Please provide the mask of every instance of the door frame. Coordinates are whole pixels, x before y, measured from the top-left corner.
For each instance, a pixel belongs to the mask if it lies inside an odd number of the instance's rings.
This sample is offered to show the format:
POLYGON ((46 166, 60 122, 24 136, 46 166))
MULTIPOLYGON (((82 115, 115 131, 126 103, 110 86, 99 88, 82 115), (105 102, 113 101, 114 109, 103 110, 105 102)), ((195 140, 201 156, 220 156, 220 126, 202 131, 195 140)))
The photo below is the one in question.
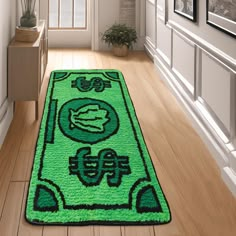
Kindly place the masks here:
POLYGON ((95 51, 99 50, 99 1, 94 0, 90 0, 91 12, 90 10, 91 18, 90 16, 91 24, 91 48, 94 52, 95 51))
MULTIPOLYGON (((90 46, 92 50, 98 50, 99 48, 99 16, 98 18, 99 10, 99 1, 95 0, 89 0, 89 17, 88 21, 90 25, 90 38, 91 44, 88 46, 90 46)), ((39 4, 40 4, 39 9, 39 18, 41 19, 45 19, 48 23, 48 16, 49 4, 49 0, 41 0, 39 4)), ((52 43, 51 47, 60 47, 60 45, 63 47, 72 47, 76 45, 73 42, 72 44, 66 43, 60 43, 53 45, 55 43, 52 43)), ((58 38, 63 38, 62 34, 67 31, 63 31, 60 32, 62 33, 58 33, 58 38)), ((69 31, 67 32, 70 32, 70 37, 72 37, 73 31, 69 31)), ((50 32, 48 32, 49 34, 49 38, 50 36, 50 32)), ((49 44, 50 42, 50 37, 49 39, 49 44)))

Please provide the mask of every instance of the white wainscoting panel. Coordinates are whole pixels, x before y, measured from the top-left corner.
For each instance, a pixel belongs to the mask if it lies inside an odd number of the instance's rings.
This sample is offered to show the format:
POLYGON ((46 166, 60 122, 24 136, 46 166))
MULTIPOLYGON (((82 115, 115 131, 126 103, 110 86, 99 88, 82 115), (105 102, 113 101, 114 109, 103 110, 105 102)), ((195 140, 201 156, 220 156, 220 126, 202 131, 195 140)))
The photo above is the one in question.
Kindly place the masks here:
POLYGON ((154 53, 154 62, 159 72, 161 77, 171 89, 176 97, 184 107, 197 132, 201 136, 212 155, 216 161, 222 173, 222 178, 236 197, 236 61, 212 45, 173 21, 168 20, 167 25, 157 17, 156 21, 157 23, 157 46, 154 53))
MULTIPOLYGON (((232 72, 231 73, 231 83, 230 87, 231 91, 230 90, 231 96, 231 125, 232 133, 231 131, 232 142, 236 150, 236 71, 232 72)), ((235 171, 236 173, 236 170, 235 171)))
POLYGON ((224 167, 221 173, 222 173, 222 177, 227 186, 228 186, 236 198, 236 176, 232 170, 232 169, 228 167, 224 167))
POLYGON ((223 64, 219 63, 215 58, 204 52, 202 52, 202 63, 201 68, 202 66, 201 83, 201 96, 211 109, 224 125, 230 135, 231 126, 230 121, 230 100, 231 96, 230 91, 231 78, 231 74, 227 67, 224 67, 223 64))
POLYGON ((236 150, 234 151, 232 151, 231 154, 229 158, 230 167, 236 174, 236 150))
POLYGON ((189 91, 192 95, 194 94, 195 74, 195 65, 196 61, 195 57, 196 51, 195 44, 188 39, 184 36, 174 31, 173 34, 173 43, 172 41, 173 47, 173 54, 172 58, 173 68, 172 68, 174 72, 183 84, 189 91))
POLYGON ((149 41, 155 48, 156 43, 155 26, 155 1, 146 0, 146 37, 149 41))
POLYGON ((157 10, 156 13, 157 11, 157 18, 158 18, 164 23, 166 23, 167 17, 166 18, 166 13, 167 9, 166 0, 157 0, 156 6, 157 10))
POLYGON ((161 18, 157 18, 157 37, 156 35, 157 43, 157 53, 159 53, 161 57, 165 60, 168 65, 171 66, 171 41, 172 35, 171 37, 172 32, 171 28, 167 27, 166 26, 162 20, 159 19, 161 18))

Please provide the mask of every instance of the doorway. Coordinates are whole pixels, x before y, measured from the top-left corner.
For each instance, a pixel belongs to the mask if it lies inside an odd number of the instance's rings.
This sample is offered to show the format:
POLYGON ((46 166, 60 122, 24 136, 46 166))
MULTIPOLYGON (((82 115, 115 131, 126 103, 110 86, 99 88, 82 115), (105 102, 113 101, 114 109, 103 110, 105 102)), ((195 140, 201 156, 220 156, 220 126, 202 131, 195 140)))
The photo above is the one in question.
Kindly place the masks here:
POLYGON ((92 27, 94 27, 92 23, 94 8, 94 0, 48 0, 48 33, 49 47, 62 47, 91 48, 92 42, 92 27))

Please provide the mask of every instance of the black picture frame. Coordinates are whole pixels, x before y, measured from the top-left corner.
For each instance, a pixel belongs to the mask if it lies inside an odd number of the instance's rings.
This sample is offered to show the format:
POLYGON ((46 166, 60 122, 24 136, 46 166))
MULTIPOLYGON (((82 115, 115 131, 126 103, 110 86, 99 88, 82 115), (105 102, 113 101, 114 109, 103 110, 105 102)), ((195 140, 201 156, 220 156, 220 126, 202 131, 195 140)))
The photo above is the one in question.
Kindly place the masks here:
POLYGON ((206 23, 222 31, 235 38, 236 38, 236 0, 234 0, 227 2, 220 0, 213 1, 207 0, 206 3, 206 23))
POLYGON ((174 12, 194 22, 196 22, 196 0, 174 0, 174 12))

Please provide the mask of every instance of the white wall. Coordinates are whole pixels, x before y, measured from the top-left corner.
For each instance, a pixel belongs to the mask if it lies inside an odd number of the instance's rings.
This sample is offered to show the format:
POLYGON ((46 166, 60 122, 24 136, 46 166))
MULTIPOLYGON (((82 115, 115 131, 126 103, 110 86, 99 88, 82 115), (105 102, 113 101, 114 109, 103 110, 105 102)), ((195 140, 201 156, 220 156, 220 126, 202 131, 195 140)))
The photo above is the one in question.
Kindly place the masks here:
POLYGON ((174 5, 172 0, 168 0, 168 20, 171 20, 179 24, 183 27, 189 30, 194 34, 198 36, 202 39, 207 41, 208 42, 213 46, 230 56, 235 59, 236 59, 236 52, 235 47, 232 46, 235 45, 235 40, 234 38, 229 36, 217 29, 207 24, 206 23, 206 1, 196 1, 198 2, 197 11, 197 21, 196 23, 192 23, 192 22, 176 14, 173 9, 174 5))
POLYGON ((2 145, 3 141, 12 119, 13 110, 12 107, 14 106, 8 102, 7 95, 7 47, 13 35, 14 35, 16 22, 16 1, 14 0, 11 0, 7 1, 1 1, 2 5, 5 5, 0 8, 0 146, 2 145))
POLYGON ((101 0, 99 1, 98 10, 98 32, 99 46, 99 50, 103 50, 107 49, 107 45, 104 44, 101 40, 101 34, 110 26, 114 23, 118 23, 119 21, 119 9, 120 5, 119 1, 115 0, 101 0))
POLYGON ((50 0, 39 0, 39 15, 40 19, 43 19, 47 21, 48 24, 48 9, 49 3, 48 1, 50 0))
POLYGON ((146 24, 150 26, 155 22, 155 27, 149 27, 146 37, 145 47, 150 56, 151 56, 163 79, 170 87, 183 106, 192 119, 193 123, 212 153, 218 164, 221 170, 223 179, 236 196, 236 58, 235 39, 227 34, 207 24, 206 23, 206 1, 198 1, 197 6, 197 21, 193 22, 173 12, 174 5, 172 0, 145 0, 148 6, 147 11, 146 24))
MULTIPOLYGON (((119 23, 120 19, 120 1, 118 0, 100 0, 98 3, 98 15, 97 19, 98 23, 98 28, 96 32, 99 34, 96 36, 98 40, 98 50, 109 50, 108 46, 101 41, 101 36, 104 31, 110 26, 115 23, 119 23)), ((134 46, 135 51, 136 50, 142 50, 144 49, 145 29, 145 1, 143 0, 135 0, 136 14, 136 29, 138 38, 137 42, 134 46)))

